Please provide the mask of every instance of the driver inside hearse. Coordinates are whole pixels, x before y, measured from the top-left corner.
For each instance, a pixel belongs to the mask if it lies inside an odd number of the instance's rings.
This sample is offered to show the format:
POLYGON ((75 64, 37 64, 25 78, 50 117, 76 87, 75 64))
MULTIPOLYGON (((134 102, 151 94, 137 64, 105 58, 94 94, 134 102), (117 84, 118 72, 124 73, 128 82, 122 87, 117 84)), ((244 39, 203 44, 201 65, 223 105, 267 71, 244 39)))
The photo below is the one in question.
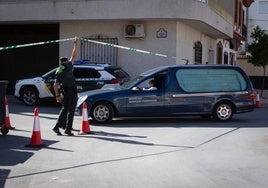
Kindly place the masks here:
POLYGON ((148 90, 146 91, 151 90, 157 90, 157 87, 155 87, 155 81, 156 80, 152 79, 150 80, 149 81, 147 87, 139 88, 142 90, 148 90))

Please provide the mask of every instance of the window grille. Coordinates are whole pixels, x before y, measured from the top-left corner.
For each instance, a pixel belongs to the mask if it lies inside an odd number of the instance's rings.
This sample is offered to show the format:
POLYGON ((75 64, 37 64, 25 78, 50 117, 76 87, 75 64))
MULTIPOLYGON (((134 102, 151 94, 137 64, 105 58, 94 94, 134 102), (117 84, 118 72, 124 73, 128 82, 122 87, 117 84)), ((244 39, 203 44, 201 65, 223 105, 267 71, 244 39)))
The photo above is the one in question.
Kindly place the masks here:
POLYGON ((194 43, 194 50, 195 58, 194 56, 195 62, 195 63, 202 64, 202 43, 199 41, 198 41, 194 43))
MULTIPOLYGON (((81 59, 90 61, 89 62, 89 63, 98 64, 102 64, 117 65, 118 57, 118 48, 106 45, 99 44, 92 42, 90 42, 86 40, 82 40, 81 43, 81 59)), ((101 42, 118 45, 118 39, 116 38, 85 38, 85 39, 98 41, 101 42)))

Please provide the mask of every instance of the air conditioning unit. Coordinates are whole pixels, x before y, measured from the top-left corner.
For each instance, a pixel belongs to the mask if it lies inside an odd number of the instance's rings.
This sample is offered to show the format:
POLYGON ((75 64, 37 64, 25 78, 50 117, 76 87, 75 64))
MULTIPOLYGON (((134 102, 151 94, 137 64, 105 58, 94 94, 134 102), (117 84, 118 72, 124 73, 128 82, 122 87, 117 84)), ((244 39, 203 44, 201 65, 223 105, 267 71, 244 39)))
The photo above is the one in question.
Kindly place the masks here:
POLYGON ((128 38, 140 38, 145 37, 144 28, 143 24, 128 24, 130 25, 126 25, 124 29, 124 36, 128 38))

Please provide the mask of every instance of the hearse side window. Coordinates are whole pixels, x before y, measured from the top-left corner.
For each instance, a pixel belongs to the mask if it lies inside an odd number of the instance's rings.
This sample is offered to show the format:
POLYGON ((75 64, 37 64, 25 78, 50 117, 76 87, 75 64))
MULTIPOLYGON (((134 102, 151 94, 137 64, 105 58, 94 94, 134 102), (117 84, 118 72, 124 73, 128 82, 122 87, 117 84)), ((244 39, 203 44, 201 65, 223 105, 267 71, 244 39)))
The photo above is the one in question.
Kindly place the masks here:
POLYGON ((247 84, 243 76, 237 71, 233 69, 216 69, 214 68, 210 69, 206 68, 208 69, 178 69, 176 73, 176 77, 179 84, 184 91, 189 92, 213 92, 236 91, 241 91, 246 89, 247 85, 247 84))

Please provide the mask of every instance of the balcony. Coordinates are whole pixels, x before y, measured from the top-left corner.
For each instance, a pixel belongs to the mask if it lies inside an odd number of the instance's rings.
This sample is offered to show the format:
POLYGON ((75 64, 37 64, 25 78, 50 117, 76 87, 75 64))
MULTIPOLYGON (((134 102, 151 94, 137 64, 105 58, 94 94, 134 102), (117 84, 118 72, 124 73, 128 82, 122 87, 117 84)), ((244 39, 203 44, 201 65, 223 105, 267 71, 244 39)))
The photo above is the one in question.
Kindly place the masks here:
POLYGON ((253 0, 243 0, 243 3, 245 7, 250 7, 250 5, 255 1, 253 0))

